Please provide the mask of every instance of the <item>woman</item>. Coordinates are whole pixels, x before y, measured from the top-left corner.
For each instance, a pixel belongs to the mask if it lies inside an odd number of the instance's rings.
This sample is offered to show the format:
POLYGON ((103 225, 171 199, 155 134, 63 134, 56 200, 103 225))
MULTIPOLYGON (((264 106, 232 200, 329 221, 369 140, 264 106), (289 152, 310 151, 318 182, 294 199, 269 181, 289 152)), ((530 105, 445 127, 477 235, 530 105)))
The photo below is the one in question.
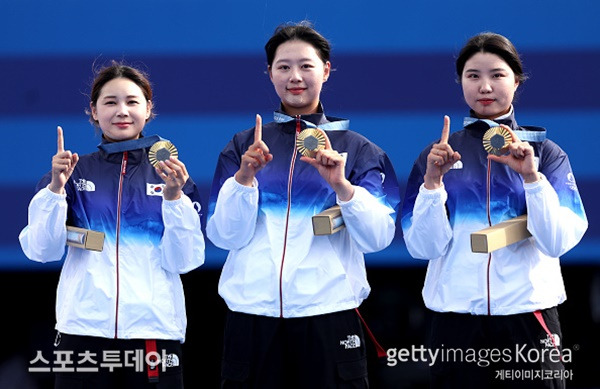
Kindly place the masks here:
POLYGON ((63 257, 68 237, 67 225, 104 233, 104 242, 100 252, 69 246, 58 285, 56 310, 57 320, 56 354, 70 355, 67 371, 56 373, 56 388, 158 387, 183 388, 181 344, 185 340, 186 320, 184 295, 180 275, 199 267, 204 262, 204 240, 200 227, 199 194, 184 165, 166 143, 169 159, 155 157, 156 167, 148 160, 153 146, 157 141, 166 141, 155 135, 144 137, 141 132, 153 115, 152 90, 148 78, 137 69, 114 62, 98 72, 91 90, 90 121, 102 131, 102 141, 97 152, 81 156, 65 149, 62 128, 57 129, 57 153, 52 157, 52 170, 41 179, 29 207, 29 220, 19 237, 24 252, 32 260, 40 262, 57 261, 63 257), (84 355, 88 356, 87 364, 78 364, 84 355))
MULTIPOLYGON (((456 68, 465 100, 471 110, 464 129, 450 135, 450 120, 445 116, 441 140, 425 149, 416 161, 409 177, 402 213, 402 226, 407 247, 412 257, 429 260, 423 295, 426 306, 433 312, 430 349, 439 350, 458 349, 463 357, 450 357, 434 363, 431 370, 433 387, 490 387, 504 383, 511 387, 519 386, 532 387, 548 384, 547 380, 500 380, 502 372, 510 370, 563 371, 561 337, 557 306, 566 299, 559 258, 578 243, 587 228, 587 221, 567 155, 553 142, 545 138, 545 129, 537 127, 522 127, 517 124, 512 103, 515 93, 525 78, 517 50, 506 37, 492 33, 482 33, 470 39, 462 49, 456 62, 456 68), (470 245, 470 234, 484 228, 527 213, 527 228, 533 236, 488 254, 472 253, 470 245), (490 127, 501 126, 506 132, 507 143, 489 155, 484 146, 484 135, 490 127), (503 353, 499 358, 465 361, 464 357, 471 350, 482 354, 496 349, 503 353), (539 361, 523 361, 517 353, 522 346, 547 355, 539 361)), ((557 387, 564 387, 564 380, 558 378, 551 383, 557 387)))
POLYGON ((321 90, 331 71, 329 42, 306 23, 279 26, 265 46, 269 76, 281 101, 280 109, 275 112, 275 121, 262 126, 261 118, 257 115, 255 128, 238 133, 221 153, 214 177, 206 235, 216 246, 230 251, 220 278, 219 291, 229 309, 225 332, 222 378, 223 387, 258 388, 305 388, 366 387, 368 383, 363 329, 356 309, 369 294, 363 254, 384 249, 393 240, 395 229, 395 211, 399 200, 396 176, 389 160, 382 150, 362 136, 348 129, 348 121, 324 115, 320 99, 321 90), (345 228, 331 236, 313 236, 312 216, 337 204, 341 207, 345 228), (296 143, 299 133, 306 128, 318 128, 325 144, 314 157, 302 156, 297 152, 296 143))

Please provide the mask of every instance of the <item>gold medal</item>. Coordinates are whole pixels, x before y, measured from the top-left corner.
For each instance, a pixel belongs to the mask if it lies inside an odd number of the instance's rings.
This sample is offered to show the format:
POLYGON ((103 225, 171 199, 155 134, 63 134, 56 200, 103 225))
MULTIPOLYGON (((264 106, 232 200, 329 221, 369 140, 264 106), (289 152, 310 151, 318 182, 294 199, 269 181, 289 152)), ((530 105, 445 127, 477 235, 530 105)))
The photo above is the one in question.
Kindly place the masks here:
POLYGON ((298 152, 305 156, 313 158, 316 156, 317 151, 325 148, 326 141, 324 136, 321 131, 315 128, 307 128, 299 133, 296 141, 296 145, 298 152))
POLYGON ((485 150, 490 154, 497 155, 501 155, 505 153, 508 147, 512 142, 512 136, 508 130, 499 126, 494 127, 486 131, 483 137, 483 145, 485 150))
POLYGON ((168 160, 171 156, 178 157, 178 152, 175 146, 171 142, 167 141, 159 141, 154 143, 150 149, 148 154, 148 158, 151 164, 156 167, 160 161, 164 161, 168 160))

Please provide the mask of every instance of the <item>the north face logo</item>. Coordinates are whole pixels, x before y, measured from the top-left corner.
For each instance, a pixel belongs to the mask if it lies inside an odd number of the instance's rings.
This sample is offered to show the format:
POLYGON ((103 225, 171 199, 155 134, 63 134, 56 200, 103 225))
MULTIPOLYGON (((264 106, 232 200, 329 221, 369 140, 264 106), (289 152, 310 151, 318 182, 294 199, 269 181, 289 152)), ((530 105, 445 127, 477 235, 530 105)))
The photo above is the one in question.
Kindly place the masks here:
POLYGON ((164 359, 164 363, 165 367, 169 368, 170 367, 175 367, 179 366, 180 362, 179 361, 179 357, 175 354, 167 354, 164 359))
POLYGON ((560 338, 558 334, 547 334, 545 338, 540 340, 540 344, 545 345, 543 346, 547 348, 558 347, 560 346, 560 338))
POLYGON ((346 340, 341 340, 339 345, 343 345, 345 349, 350 349, 359 348, 361 344, 361 341, 358 335, 348 335, 346 340))
POLYGON ((77 191, 86 191, 91 192, 95 191, 95 184, 91 181, 80 178, 75 184, 77 191))

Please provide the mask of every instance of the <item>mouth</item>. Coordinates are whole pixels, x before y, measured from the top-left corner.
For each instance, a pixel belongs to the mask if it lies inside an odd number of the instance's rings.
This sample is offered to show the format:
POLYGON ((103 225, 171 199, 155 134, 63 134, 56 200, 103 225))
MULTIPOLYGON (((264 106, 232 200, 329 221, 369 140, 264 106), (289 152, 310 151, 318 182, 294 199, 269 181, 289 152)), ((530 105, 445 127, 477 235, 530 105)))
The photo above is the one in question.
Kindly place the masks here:
POLYGON ((112 124, 120 128, 126 128, 133 124, 129 122, 117 122, 112 124))
POLYGON ((296 87, 294 88, 289 88, 287 89, 291 94, 298 95, 302 93, 303 93, 306 88, 300 88, 296 87))
POLYGON ((492 104, 494 101, 495 103, 495 99, 478 99, 477 101, 481 104, 485 106, 492 104))

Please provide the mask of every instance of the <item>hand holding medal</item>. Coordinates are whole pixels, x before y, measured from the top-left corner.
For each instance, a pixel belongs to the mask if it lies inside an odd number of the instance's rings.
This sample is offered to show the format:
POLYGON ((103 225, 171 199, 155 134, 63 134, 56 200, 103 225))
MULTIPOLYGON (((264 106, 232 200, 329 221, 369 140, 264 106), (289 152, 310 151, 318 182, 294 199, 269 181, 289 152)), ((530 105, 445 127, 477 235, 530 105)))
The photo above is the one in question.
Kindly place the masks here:
POLYGON ((298 134, 296 145, 299 153, 302 154, 300 160, 309 164, 315 168, 336 193, 340 200, 345 201, 351 199, 354 193, 354 189, 345 176, 345 157, 331 147, 331 143, 325 132, 317 127, 304 130, 298 134))
POLYGON ((498 127, 492 127, 484 134, 483 141, 484 147, 489 152, 488 159, 493 161, 505 164, 523 177, 524 182, 528 183, 537 181, 539 177, 534 159, 535 155, 533 148, 528 142, 521 141, 511 129, 505 125, 501 125, 498 127))
POLYGON ((152 145, 149 151, 148 156, 149 161, 155 168, 158 175, 162 178, 166 185, 162 195, 165 200, 176 200, 180 198, 182 189, 189 177, 186 167, 178 158, 178 152, 175 146, 170 141, 158 141, 152 145))

